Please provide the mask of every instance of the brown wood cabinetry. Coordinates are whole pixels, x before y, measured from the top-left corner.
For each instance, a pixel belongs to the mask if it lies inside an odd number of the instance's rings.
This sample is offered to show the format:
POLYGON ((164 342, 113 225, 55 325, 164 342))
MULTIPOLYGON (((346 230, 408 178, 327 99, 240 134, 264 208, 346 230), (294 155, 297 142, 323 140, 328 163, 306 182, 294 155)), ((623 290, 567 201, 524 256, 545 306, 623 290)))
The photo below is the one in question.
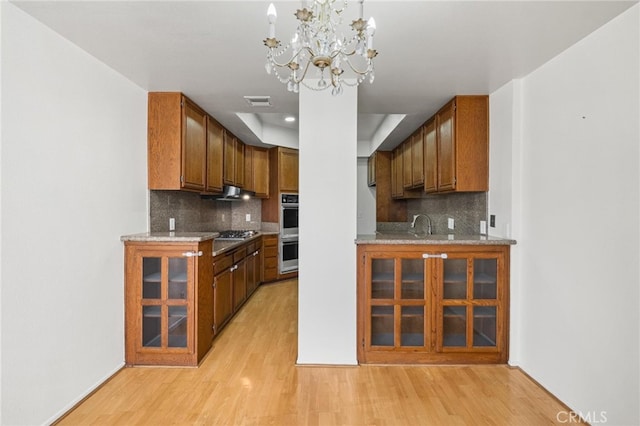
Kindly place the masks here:
POLYGON ((278 235, 263 235, 263 271, 262 282, 268 282, 278 280, 278 235))
POLYGON ((167 365, 196 366, 209 349, 213 338, 213 285, 212 240, 200 243, 175 243, 125 242, 125 360, 128 365, 167 365))
POLYGON ((411 137, 411 144, 412 184, 412 188, 420 187, 424 185, 424 153, 423 130, 421 126, 411 137))
POLYGON ((279 192, 298 193, 299 187, 298 183, 299 161, 298 151, 293 149, 285 148, 277 148, 278 160, 278 180, 279 192))
POLYGON ((244 187, 245 181, 245 160, 244 156, 245 152, 245 144, 235 136, 229 132, 225 130, 224 145, 224 157, 223 180, 224 184, 233 186, 244 187))
POLYGON ((509 245, 383 245, 363 244, 358 246, 358 358, 360 363, 506 363, 508 359, 509 300, 509 245))
POLYGON ((437 152, 436 129, 435 118, 428 120, 424 127, 423 133, 424 143, 424 164, 423 168, 425 177, 424 180, 424 188, 425 192, 435 192, 437 189, 437 152))
POLYGON ((390 177, 393 172, 392 161, 393 163, 393 156, 392 152, 384 151, 376 151, 368 158, 368 166, 369 174, 374 176, 369 176, 369 181, 373 180, 376 184, 376 222, 401 222, 406 221, 407 215, 407 207, 406 200, 395 200, 393 195, 392 180, 390 177))
POLYGON ((430 171, 436 170, 437 178, 435 188, 431 185, 425 188, 425 192, 477 192, 488 191, 489 149, 489 138, 488 134, 489 122, 489 115, 488 96, 456 96, 435 114, 437 160, 434 165, 434 156, 425 156, 425 170, 430 171))
POLYGON ((269 198, 269 156, 268 149, 246 145, 245 148, 245 188, 246 190, 255 192, 255 196, 259 198, 269 198))
POLYGON ((207 162, 207 170, 205 191, 217 193, 223 191, 223 162, 224 128, 211 117, 207 116, 207 152, 206 156, 207 162))
POLYGON ((281 147, 269 148, 269 199, 262 199, 262 218, 263 222, 280 223, 280 205, 279 201, 280 193, 298 193, 298 151, 293 149, 281 147))
POLYGON ((180 189, 198 191, 204 191, 206 180, 206 156, 207 146, 206 123, 206 113, 181 93, 172 93, 158 92, 148 94, 148 184, 150 189, 173 190, 180 189))

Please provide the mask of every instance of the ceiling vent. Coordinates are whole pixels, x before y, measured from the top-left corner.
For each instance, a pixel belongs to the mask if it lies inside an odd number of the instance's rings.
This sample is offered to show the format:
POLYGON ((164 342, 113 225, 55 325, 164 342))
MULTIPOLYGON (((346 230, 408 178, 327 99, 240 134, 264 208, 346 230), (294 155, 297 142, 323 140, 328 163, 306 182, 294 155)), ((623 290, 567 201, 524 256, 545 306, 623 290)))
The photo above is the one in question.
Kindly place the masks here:
POLYGON ((272 106, 271 102, 270 101, 270 96, 244 96, 244 98, 247 102, 250 105, 256 107, 267 107, 272 106))

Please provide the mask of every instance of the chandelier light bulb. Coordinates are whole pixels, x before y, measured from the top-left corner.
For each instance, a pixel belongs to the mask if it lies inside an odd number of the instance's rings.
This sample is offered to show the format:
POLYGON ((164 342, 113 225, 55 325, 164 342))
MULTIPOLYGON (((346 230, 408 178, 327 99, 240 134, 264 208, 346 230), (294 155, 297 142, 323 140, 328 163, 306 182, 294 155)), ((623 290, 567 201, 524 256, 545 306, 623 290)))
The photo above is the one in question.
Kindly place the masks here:
POLYGON ((267 11, 268 22, 271 24, 275 24, 277 18, 277 14, 276 9, 273 3, 270 3, 270 4, 267 11))

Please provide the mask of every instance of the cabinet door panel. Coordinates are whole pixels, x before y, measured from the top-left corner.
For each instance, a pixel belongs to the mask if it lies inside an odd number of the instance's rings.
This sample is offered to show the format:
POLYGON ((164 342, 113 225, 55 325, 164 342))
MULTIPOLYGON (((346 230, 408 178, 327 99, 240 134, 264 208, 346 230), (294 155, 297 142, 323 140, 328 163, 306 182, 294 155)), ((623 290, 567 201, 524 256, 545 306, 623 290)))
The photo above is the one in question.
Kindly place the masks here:
POLYGON ((234 136, 225 130, 224 135, 224 143, 223 154, 224 158, 223 163, 223 183, 227 185, 233 185, 235 180, 235 153, 236 155, 235 146, 235 140, 234 136))
POLYGON ((413 176, 412 170, 411 147, 411 137, 402 143, 402 183, 404 189, 411 189, 413 182, 412 183, 413 176))
POLYGON ((455 161, 455 142, 454 104, 452 103, 436 115, 437 122, 438 160, 438 191, 455 189, 455 178, 456 174, 455 161))
POLYGON ((419 128, 417 132, 412 137, 411 155, 412 165, 412 186, 417 187, 424 184, 424 150, 423 129, 419 128))
POLYGON ((226 270, 215 277, 214 300, 215 305, 214 314, 215 329, 217 334, 219 332, 222 326, 230 317, 233 311, 232 288, 232 274, 230 270, 226 270))
POLYGON ((267 149, 253 147, 252 152, 252 164, 253 190, 255 193, 256 197, 265 198, 269 197, 269 154, 267 149))
POLYGON ((437 160, 437 150, 436 131, 435 120, 433 120, 425 126, 424 135, 424 144, 425 148, 424 159, 424 169, 425 179, 424 186, 425 192, 429 193, 437 191, 437 160))
POLYGON ((193 189, 204 190, 205 186, 206 160, 206 114, 185 98, 183 96, 183 147, 182 155, 183 177, 182 187, 193 189))
POLYGON ((282 149, 279 152, 279 184, 281 192, 292 192, 297 193, 299 187, 298 178, 299 160, 298 151, 282 149))
POLYGON ((240 187, 244 187, 245 183, 245 144, 241 141, 236 138, 235 139, 235 185, 240 187))
POLYGON ((205 190, 209 192, 222 192, 223 180, 223 158, 224 136, 224 128, 208 116, 207 123, 207 177, 205 190))

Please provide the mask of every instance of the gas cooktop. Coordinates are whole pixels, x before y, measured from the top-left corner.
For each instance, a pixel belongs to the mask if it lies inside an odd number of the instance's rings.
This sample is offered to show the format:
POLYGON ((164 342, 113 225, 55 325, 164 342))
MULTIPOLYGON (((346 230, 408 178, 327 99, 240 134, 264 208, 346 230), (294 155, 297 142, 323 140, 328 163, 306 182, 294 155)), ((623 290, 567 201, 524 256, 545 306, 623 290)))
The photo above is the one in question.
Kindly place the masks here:
POLYGON ((256 235, 257 231, 249 230, 227 230, 223 231, 219 231, 219 236, 215 239, 221 241, 238 241, 246 239, 256 235))

